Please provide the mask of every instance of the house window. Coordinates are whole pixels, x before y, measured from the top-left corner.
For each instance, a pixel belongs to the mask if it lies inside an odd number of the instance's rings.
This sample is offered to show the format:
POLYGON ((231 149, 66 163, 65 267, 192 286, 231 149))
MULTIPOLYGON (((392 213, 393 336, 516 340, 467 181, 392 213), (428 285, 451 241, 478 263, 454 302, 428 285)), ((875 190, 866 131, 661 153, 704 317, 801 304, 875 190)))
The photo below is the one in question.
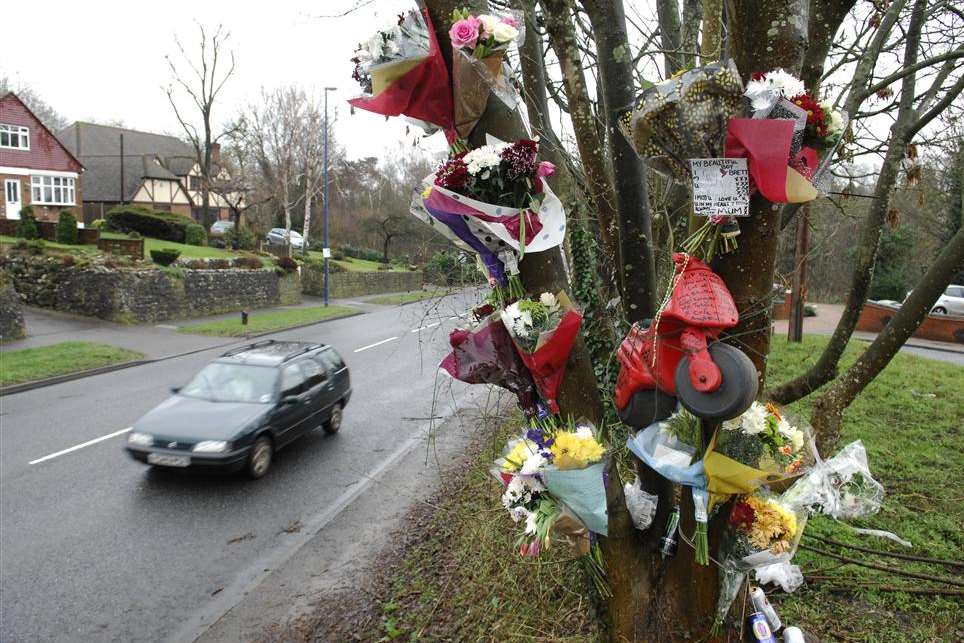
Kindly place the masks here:
POLYGON ((0 124, 0 147, 5 148, 30 150, 29 139, 29 131, 27 127, 5 124, 0 124))
POLYGON ((189 176, 189 189, 193 191, 197 191, 201 189, 201 177, 192 175, 193 176, 189 176))
POLYGON ((76 204, 75 193, 75 179, 67 177, 45 176, 31 176, 32 203, 51 205, 72 205, 76 204))

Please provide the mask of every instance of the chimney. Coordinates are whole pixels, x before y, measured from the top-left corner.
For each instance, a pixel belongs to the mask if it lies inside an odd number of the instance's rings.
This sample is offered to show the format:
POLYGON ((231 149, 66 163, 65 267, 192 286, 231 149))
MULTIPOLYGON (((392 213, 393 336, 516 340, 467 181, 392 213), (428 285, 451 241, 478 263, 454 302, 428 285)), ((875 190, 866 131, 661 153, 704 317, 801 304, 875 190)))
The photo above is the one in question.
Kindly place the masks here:
POLYGON ((221 159, 220 158, 220 144, 215 142, 211 144, 211 163, 216 166, 220 166, 221 159))

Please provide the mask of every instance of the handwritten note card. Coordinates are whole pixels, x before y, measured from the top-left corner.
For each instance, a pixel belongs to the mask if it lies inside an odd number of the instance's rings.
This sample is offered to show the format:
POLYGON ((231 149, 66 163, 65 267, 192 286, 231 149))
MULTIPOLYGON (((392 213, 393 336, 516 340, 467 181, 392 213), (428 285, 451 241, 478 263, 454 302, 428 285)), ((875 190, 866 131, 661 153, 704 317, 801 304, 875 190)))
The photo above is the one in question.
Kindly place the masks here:
POLYGON ((749 178, 746 158, 711 158, 707 159, 691 159, 694 210, 696 215, 709 216, 731 216, 742 217, 749 216, 749 178))

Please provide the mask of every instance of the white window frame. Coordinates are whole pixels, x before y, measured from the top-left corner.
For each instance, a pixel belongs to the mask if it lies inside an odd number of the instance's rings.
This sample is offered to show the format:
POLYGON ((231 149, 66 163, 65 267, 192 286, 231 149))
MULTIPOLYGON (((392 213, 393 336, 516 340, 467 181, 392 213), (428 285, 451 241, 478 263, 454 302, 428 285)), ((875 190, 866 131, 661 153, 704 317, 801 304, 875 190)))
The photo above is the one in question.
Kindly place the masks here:
POLYGON ((31 175, 31 203, 41 205, 76 205, 76 190, 75 179, 71 177, 65 177, 45 175, 31 175))
POLYGON ((0 148, 23 150, 30 151, 30 141, 29 128, 18 125, 0 123, 0 148), (13 145, 12 141, 15 136, 18 141, 18 145, 13 145), (3 136, 6 136, 8 142, 3 143, 3 136))

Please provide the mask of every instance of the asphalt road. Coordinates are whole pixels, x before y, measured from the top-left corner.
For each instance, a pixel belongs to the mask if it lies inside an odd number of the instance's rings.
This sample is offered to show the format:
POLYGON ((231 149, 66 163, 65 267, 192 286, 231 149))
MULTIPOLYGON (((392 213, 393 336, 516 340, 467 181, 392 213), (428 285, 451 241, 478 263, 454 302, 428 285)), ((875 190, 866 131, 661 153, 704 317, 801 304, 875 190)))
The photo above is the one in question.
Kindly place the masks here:
POLYGON ((437 302, 394 308, 278 334, 272 337, 327 342, 340 351, 350 368, 354 391, 339 435, 310 434, 279 453, 266 477, 255 482, 232 476, 204 476, 153 470, 130 459, 122 450, 127 427, 220 352, 222 348, 0 398, 0 641, 138 641, 185 640, 184 623, 211 616, 211 608, 224 588, 236 587, 258 564, 288 550, 302 528, 337 508, 349 489, 383 467, 401 445, 423 428, 432 414, 447 416, 461 401, 469 388, 438 376, 435 366, 447 348, 447 332, 456 322, 451 317, 466 310, 468 295, 456 295, 437 302))

